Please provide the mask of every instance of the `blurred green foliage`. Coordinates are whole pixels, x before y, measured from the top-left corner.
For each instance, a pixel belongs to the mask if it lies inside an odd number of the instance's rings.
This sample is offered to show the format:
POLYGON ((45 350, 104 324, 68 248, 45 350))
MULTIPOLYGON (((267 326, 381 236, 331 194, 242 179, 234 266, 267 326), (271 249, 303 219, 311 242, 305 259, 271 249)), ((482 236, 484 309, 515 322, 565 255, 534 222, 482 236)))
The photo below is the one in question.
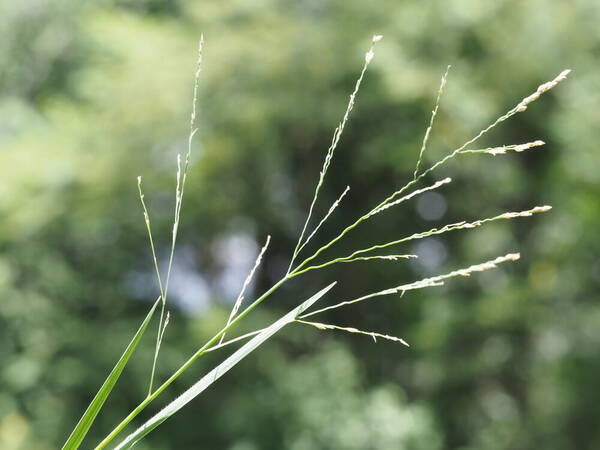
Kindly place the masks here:
MULTIPOLYGON (((301 279, 251 316, 249 327, 261 326, 335 278, 340 284, 335 297, 341 299, 520 250, 524 258, 516 264, 438 288, 342 310, 322 320, 403 336, 412 348, 357 337, 291 326, 141 444, 139 448, 310 449, 599 449, 600 307, 597 294, 600 283, 600 158, 595 144, 600 140, 600 3, 594 0, 551 2, 544 0, 417 2, 338 0, 329 1, 57 0, 0 1, 0 449, 52 449, 64 441, 157 294, 134 177, 143 174, 159 249, 165 257, 170 237, 176 154, 185 150, 196 44, 201 31, 206 37, 199 134, 184 205, 173 285, 173 316, 163 346, 158 375, 163 379, 226 320, 232 298, 267 233, 275 238, 254 290, 261 291, 282 275, 304 216, 323 156, 374 32, 384 35, 328 179, 320 212, 350 183, 351 194, 321 234, 327 237, 409 178, 445 64, 454 65, 426 160, 430 163, 457 146, 566 67, 574 70, 572 78, 491 134, 484 145, 514 144, 543 138, 548 146, 520 155, 460 157, 438 174, 456 181, 428 201, 443 205, 434 221, 425 213, 431 206, 426 199, 386 213, 332 250, 333 254, 454 221, 550 203, 555 208, 551 214, 428 240, 410 249, 423 256, 418 264, 380 262, 337 268, 301 279)), ((148 337, 91 431, 89 446, 110 430, 144 396, 154 346, 148 337)), ((169 392, 174 396, 223 357, 215 354, 200 362, 169 392)))

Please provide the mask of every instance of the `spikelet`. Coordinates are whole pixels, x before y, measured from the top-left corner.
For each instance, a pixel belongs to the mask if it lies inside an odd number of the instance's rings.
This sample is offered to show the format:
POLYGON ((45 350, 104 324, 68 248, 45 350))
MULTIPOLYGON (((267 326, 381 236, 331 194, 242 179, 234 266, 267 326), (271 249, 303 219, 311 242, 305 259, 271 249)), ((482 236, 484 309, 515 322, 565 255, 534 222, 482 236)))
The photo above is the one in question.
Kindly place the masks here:
POLYGON ((559 83, 567 78, 571 71, 572 70, 568 69, 563 71, 554 79, 548 82, 544 83, 537 88, 536 92, 525 98, 517 105, 516 110, 518 112, 524 112, 527 108, 529 104, 536 100, 544 93, 552 89, 559 83))
MULTIPOLYGON (((469 152, 478 152, 486 153, 494 155, 505 154, 509 151, 522 152, 527 150, 533 148, 545 145, 545 142, 541 140, 536 140, 528 143, 516 145, 512 145, 490 148, 485 149, 480 151, 477 150, 469 152)), ((468 152, 470 151, 465 151, 465 153, 468 152)))

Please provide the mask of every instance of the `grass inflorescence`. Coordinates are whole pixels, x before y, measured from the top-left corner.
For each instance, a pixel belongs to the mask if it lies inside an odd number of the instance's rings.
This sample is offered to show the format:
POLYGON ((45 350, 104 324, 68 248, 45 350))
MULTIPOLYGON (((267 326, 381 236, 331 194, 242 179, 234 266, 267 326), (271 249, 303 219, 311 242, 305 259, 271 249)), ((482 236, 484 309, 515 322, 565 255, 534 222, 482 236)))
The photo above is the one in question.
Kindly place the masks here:
POLYGON ((155 380, 161 345, 169 320, 168 305, 168 291, 194 137, 196 133, 198 87, 201 73, 203 41, 201 37, 193 93, 193 100, 187 151, 183 159, 178 154, 173 227, 166 277, 162 278, 153 238, 150 216, 145 203, 141 177, 138 178, 139 196, 152 254, 154 268, 159 288, 158 298, 124 353, 67 441, 63 448, 70 449, 78 448, 114 386, 157 309, 160 311, 147 395, 95 448, 102 449, 119 437, 125 428, 201 356, 243 341, 247 342, 187 390, 118 444, 116 448, 129 448, 196 397, 236 364, 282 328, 293 323, 325 330, 345 332, 393 341, 408 346, 404 339, 381 332, 359 330, 354 327, 308 321, 308 317, 382 296, 401 296, 409 291, 442 285, 446 280, 493 269, 503 263, 514 262, 520 258, 519 253, 512 253, 443 274, 379 290, 311 311, 307 310, 333 289, 334 281, 277 321, 267 327, 224 340, 248 314, 290 280, 311 271, 321 270, 340 263, 367 263, 374 260, 395 263, 418 257, 409 253, 379 254, 375 252, 416 240, 453 231, 473 229, 495 221, 526 217, 551 210, 550 206, 538 206, 522 211, 501 213, 489 218, 461 221, 362 248, 358 248, 347 255, 318 259, 353 230, 384 212, 426 192, 438 189, 450 183, 451 178, 445 178, 425 187, 417 187, 418 183, 441 166, 461 155, 483 154, 502 155, 512 151, 521 152, 543 145, 544 141, 536 140, 521 144, 496 146, 487 148, 470 148, 484 135, 516 114, 526 111, 529 105, 566 78, 570 71, 564 71, 552 80, 541 85, 531 94, 464 143, 424 170, 424 159, 445 88, 448 81, 449 65, 442 77, 428 126, 425 132, 412 176, 404 186, 393 190, 390 194, 337 233, 334 238, 322 244, 311 254, 302 256, 309 242, 314 241, 320 229, 343 202, 350 190, 349 185, 328 209, 326 214, 311 227, 320 193, 349 119, 368 68, 375 55, 375 46, 383 37, 377 34, 372 40, 342 118, 335 129, 318 177, 306 217, 291 255, 287 270, 280 280, 244 307, 246 292, 268 249, 271 237, 267 238, 242 286, 227 320, 221 329, 193 354, 163 382, 155 380))

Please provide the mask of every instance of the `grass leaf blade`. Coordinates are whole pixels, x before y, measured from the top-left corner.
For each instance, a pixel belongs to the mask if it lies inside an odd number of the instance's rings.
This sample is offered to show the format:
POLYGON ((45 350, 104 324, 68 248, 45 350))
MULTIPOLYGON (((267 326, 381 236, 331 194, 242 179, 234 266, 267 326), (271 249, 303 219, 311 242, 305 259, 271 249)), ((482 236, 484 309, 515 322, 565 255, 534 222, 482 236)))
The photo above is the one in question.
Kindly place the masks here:
POLYGON ((161 298, 159 297, 136 332, 123 353, 106 379, 74 429, 65 444, 63 445, 62 450, 66 450, 77 449, 82 442, 113 388, 147 328, 161 298))

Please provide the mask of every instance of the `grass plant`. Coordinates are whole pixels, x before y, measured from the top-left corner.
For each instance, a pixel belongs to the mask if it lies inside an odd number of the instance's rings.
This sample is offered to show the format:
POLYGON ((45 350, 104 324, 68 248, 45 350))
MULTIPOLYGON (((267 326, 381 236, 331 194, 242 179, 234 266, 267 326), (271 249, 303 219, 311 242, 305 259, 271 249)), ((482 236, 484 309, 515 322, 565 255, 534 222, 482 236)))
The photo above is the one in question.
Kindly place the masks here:
POLYGON ((340 231, 334 238, 321 245, 312 253, 302 257, 308 243, 315 239, 321 227, 342 204, 350 189, 346 188, 313 227, 316 206, 322 188, 354 106, 369 65, 374 57, 376 44, 383 38, 377 34, 373 39, 341 120, 334 133, 322 165, 306 217, 291 255, 287 270, 280 280, 244 307, 246 292, 267 251, 271 238, 268 237, 243 285, 226 322, 221 329, 192 355, 164 381, 155 380, 161 345, 168 323, 168 291, 194 137, 196 133, 198 87, 201 73, 203 41, 201 37, 194 86, 187 152, 182 159, 178 154, 173 227, 166 277, 162 278, 152 232, 150 216, 145 204, 141 177, 138 178, 139 195, 159 289, 158 297, 121 357, 64 445, 62 449, 77 449, 82 442, 155 314, 159 310, 153 362, 150 368, 147 395, 95 448, 100 449, 115 445, 115 439, 120 439, 114 448, 128 449, 178 411, 282 328, 293 323, 324 330, 345 332, 389 340, 408 346, 403 338, 380 332, 366 331, 351 327, 305 320, 320 313, 348 306, 382 296, 402 296, 408 291, 441 285, 448 279, 494 269, 500 264, 517 261, 521 255, 512 253, 443 274, 380 290, 311 311, 308 310, 334 287, 335 280, 269 326, 234 338, 224 340, 248 314, 290 280, 311 271, 325 269, 336 264, 365 263, 374 260, 382 260, 391 263, 419 257, 411 254, 381 254, 376 252, 416 240, 453 231, 473 229, 494 221, 521 218, 548 211, 550 206, 537 206, 523 211, 502 213, 492 217, 453 223, 356 250, 345 256, 320 258, 353 230, 382 213, 426 192, 439 189, 451 182, 451 178, 445 178, 430 185, 418 188, 417 184, 441 166, 462 155, 485 154, 502 155, 512 151, 521 152, 543 145, 543 141, 537 140, 522 144, 502 145, 490 148, 472 148, 481 137, 516 114, 526 111, 529 105, 566 78, 570 71, 564 71, 552 80, 539 86, 535 92, 517 103, 514 107, 430 167, 423 169, 425 155, 447 81, 450 67, 443 74, 429 123, 423 138, 412 176, 405 185, 392 191, 389 195, 340 231), (248 341, 160 411, 128 435, 123 436, 124 429, 202 355, 219 350, 244 340, 248 341))

